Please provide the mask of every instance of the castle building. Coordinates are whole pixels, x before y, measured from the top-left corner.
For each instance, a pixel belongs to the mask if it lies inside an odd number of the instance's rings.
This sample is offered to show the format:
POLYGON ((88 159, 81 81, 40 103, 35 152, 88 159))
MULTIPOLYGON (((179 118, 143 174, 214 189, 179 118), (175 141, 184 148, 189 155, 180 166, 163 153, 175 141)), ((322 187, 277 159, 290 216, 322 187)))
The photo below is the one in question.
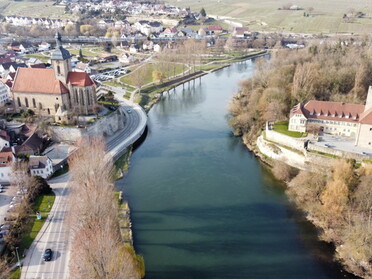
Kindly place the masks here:
POLYGON ((52 52, 51 59, 52 68, 48 69, 38 68, 18 68, 12 88, 12 95, 16 110, 18 111, 30 109, 42 115, 53 117, 56 122, 72 122, 71 114, 87 114, 92 113, 96 104, 96 85, 87 73, 81 72, 72 72, 71 59, 71 55, 67 50, 62 47, 61 36, 58 32, 55 37, 56 41, 56 49, 52 52))
POLYGON ((372 148, 372 86, 370 86, 368 92, 367 100, 365 105, 336 102, 319 101, 311 100, 304 105, 298 104, 291 110, 288 130, 291 131, 305 132, 309 130, 310 126, 318 127, 320 131, 325 133, 349 137, 354 138, 356 146, 372 148))

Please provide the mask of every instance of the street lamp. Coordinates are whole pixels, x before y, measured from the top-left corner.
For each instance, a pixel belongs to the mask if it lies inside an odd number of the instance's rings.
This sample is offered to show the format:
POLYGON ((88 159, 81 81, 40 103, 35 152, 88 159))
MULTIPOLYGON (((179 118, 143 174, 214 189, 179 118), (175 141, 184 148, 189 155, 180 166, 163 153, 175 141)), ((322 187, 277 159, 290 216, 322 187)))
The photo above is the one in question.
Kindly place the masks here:
POLYGON ((21 267, 21 264, 18 252, 18 248, 20 247, 15 247, 16 251, 17 261, 18 259, 17 266, 21 267))

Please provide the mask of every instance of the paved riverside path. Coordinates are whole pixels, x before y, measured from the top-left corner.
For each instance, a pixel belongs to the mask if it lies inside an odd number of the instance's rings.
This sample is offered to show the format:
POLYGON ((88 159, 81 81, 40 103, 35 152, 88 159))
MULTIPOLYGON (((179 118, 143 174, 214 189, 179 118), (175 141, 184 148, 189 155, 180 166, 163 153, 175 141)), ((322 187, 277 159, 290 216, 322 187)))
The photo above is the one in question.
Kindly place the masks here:
MULTIPOLYGON (((55 201, 48 218, 28 251, 26 256, 22 261, 23 266, 22 268, 21 279, 64 279, 69 277, 68 266, 70 252, 69 241, 69 231, 66 222, 66 216, 68 213, 68 200, 70 188, 69 185, 70 175, 68 173, 50 180, 49 183, 56 195, 55 201), (43 258, 43 254, 46 248, 51 248, 54 252, 51 262, 44 262, 43 258)), ((140 106, 124 99, 120 98, 121 109, 126 115, 126 120, 124 128, 107 139, 107 155, 116 158, 125 149, 139 138, 145 129, 147 122, 147 115, 140 106)))

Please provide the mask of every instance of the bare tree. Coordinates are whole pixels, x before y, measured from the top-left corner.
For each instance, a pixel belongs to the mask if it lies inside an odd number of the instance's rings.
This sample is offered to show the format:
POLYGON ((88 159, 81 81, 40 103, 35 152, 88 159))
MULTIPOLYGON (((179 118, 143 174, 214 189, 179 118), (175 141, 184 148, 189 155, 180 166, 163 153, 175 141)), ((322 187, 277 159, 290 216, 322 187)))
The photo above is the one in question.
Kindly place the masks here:
POLYGON ((141 91, 142 86, 146 84, 146 78, 149 73, 149 69, 147 65, 147 64, 140 66, 130 74, 130 78, 133 85, 134 85, 138 88, 139 92, 140 95, 141 91))
POLYGON ((86 139, 81 140, 78 151, 74 153, 69 162, 73 182, 70 206, 70 224, 72 235, 72 244, 76 249, 72 250, 70 263, 71 273, 71 278, 105 278, 109 279, 114 278, 140 278, 140 274, 137 268, 135 259, 129 252, 124 249, 124 245, 121 239, 118 226, 118 209, 114 194, 114 187, 111 181, 112 160, 105 155, 105 143, 101 138, 86 139))

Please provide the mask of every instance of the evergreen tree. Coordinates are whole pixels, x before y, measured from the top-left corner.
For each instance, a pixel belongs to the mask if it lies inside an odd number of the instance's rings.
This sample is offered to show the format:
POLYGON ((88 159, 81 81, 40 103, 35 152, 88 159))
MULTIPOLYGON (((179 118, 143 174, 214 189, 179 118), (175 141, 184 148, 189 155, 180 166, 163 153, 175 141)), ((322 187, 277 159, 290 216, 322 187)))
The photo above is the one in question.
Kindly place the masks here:
POLYGON ((207 15, 205 10, 203 7, 200 11, 200 13, 203 17, 207 17, 205 16, 207 15))

